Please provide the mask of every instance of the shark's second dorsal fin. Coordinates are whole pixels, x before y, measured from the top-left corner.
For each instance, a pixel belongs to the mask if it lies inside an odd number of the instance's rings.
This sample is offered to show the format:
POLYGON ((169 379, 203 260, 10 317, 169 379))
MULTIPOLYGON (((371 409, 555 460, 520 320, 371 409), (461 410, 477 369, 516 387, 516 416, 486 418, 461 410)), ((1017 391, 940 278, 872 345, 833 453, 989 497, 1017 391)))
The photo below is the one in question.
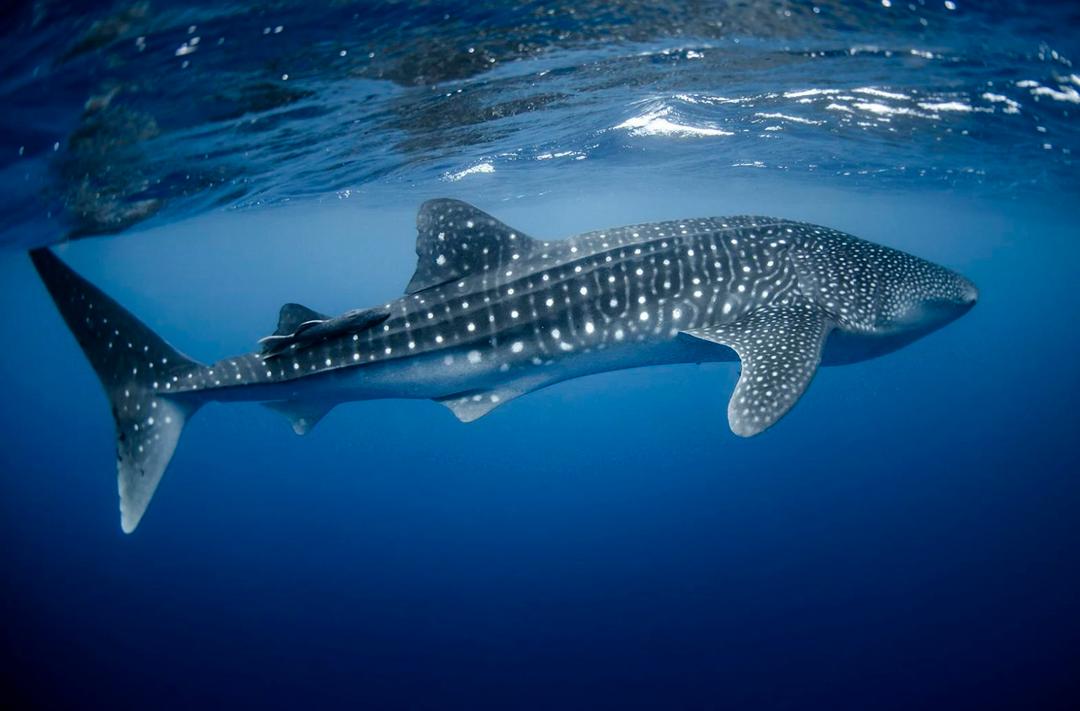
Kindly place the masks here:
POLYGON ((280 310, 277 328, 274 334, 278 336, 295 334, 304 325, 328 320, 329 316, 322 314, 302 305, 294 303, 285 303, 280 310))
POLYGON ((464 202, 450 199, 427 200, 421 207, 417 217, 418 236, 416 246, 418 261, 416 270, 406 289, 406 293, 410 294, 488 270, 511 264, 531 253, 537 243, 534 239, 508 226, 484 212, 464 202))
POLYGON ((281 308, 277 330, 271 335, 260 339, 263 357, 271 357, 287 350, 302 349, 330 338, 352 333, 358 333, 382 323, 390 316, 390 312, 383 307, 368 309, 356 309, 333 318, 319 313, 298 304, 288 303, 281 308))

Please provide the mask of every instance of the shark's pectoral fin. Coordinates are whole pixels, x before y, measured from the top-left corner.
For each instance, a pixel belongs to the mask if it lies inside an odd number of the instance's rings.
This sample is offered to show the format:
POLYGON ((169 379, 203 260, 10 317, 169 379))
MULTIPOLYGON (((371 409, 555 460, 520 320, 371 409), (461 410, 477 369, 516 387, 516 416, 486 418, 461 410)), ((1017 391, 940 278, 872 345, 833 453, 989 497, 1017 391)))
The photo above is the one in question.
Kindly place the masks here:
POLYGON ((466 423, 471 422, 485 415, 495 408, 523 394, 523 392, 509 389, 500 389, 496 390, 477 390, 458 393, 448 397, 435 400, 450 409, 459 420, 466 423))
POLYGON ((337 403, 324 401, 281 400, 261 403, 266 407, 285 416, 290 422, 294 431, 298 435, 304 435, 311 431, 314 427, 337 403))
POLYGON ((753 312, 733 323, 708 326, 684 331, 689 335, 728 346, 735 350, 741 360, 741 375, 729 403, 728 411, 729 425, 735 434, 746 437, 758 434, 775 423, 798 401, 817 371, 824 343, 832 325, 823 312, 810 304, 801 302, 793 305, 764 308, 753 312))

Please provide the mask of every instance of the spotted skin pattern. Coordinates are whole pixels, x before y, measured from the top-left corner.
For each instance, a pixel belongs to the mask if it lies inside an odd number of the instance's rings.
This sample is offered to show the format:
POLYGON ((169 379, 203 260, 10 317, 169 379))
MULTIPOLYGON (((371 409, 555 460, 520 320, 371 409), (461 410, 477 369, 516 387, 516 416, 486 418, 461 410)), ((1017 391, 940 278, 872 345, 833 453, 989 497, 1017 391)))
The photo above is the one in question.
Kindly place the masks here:
POLYGON ((104 385, 117 422, 122 521, 125 532, 137 525, 168 462, 186 419, 206 400, 260 400, 291 419, 295 432, 305 434, 335 405, 345 401, 393 397, 434 399, 448 407, 462 421, 472 421, 511 399, 559 381, 608 370, 664 363, 741 360, 742 372, 729 406, 729 425, 737 435, 752 436, 771 426, 797 402, 822 362, 852 362, 893 350, 955 319, 973 305, 978 291, 962 275, 913 256, 820 226, 774 218, 747 216, 677 220, 592 232, 556 242, 535 239, 464 202, 443 199, 426 202, 418 214, 417 269, 401 298, 333 318, 292 303, 283 307, 278 327, 258 351, 202 365, 183 357, 119 305, 44 249, 33 252, 32 261, 104 385))

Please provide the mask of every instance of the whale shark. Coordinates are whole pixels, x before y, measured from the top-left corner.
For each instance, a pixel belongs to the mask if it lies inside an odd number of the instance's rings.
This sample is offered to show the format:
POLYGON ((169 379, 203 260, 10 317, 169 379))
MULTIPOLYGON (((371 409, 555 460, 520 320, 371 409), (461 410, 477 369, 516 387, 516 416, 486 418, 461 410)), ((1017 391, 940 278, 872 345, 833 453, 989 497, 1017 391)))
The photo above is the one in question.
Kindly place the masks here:
POLYGON ((857 362, 891 352, 957 319, 975 304, 979 291, 966 277, 918 257, 818 225, 760 216, 713 217, 638 224, 548 241, 530 236, 465 202, 441 198, 423 203, 417 216, 417 267, 402 296, 382 304, 331 316, 292 302, 281 307, 276 328, 251 352, 204 365, 182 354, 45 247, 31 252, 32 263, 104 387, 116 425, 116 455, 122 531, 130 534, 138 525, 170 461, 186 421, 206 402, 258 401, 286 416, 297 434, 308 433, 336 404, 383 398, 421 398, 441 402, 463 423, 476 420, 504 403, 555 383, 604 371, 661 364, 739 361, 740 373, 726 412, 731 431, 742 437, 758 435, 782 418, 802 396, 820 366, 857 362))

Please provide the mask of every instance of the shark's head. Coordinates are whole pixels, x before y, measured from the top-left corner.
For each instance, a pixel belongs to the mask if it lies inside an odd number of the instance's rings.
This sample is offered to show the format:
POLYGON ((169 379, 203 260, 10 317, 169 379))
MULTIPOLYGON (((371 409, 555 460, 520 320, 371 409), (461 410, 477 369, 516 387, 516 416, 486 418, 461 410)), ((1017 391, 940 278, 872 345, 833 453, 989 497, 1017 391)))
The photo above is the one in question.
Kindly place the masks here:
POLYGON ((854 238, 847 238, 813 246, 808 256, 812 265, 813 285, 816 299, 841 329, 851 332, 909 342, 938 329, 967 313, 977 301, 978 291, 972 282, 957 272, 903 252, 854 238))
POLYGON ((967 313, 977 301, 978 291, 972 282, 957 272, 905 253, 890 250, 888 257, 873 264, 872 275, 878 286, 873 298, 873 331, 879 335, 906 336, 914 339, 938 329, 967 313))

